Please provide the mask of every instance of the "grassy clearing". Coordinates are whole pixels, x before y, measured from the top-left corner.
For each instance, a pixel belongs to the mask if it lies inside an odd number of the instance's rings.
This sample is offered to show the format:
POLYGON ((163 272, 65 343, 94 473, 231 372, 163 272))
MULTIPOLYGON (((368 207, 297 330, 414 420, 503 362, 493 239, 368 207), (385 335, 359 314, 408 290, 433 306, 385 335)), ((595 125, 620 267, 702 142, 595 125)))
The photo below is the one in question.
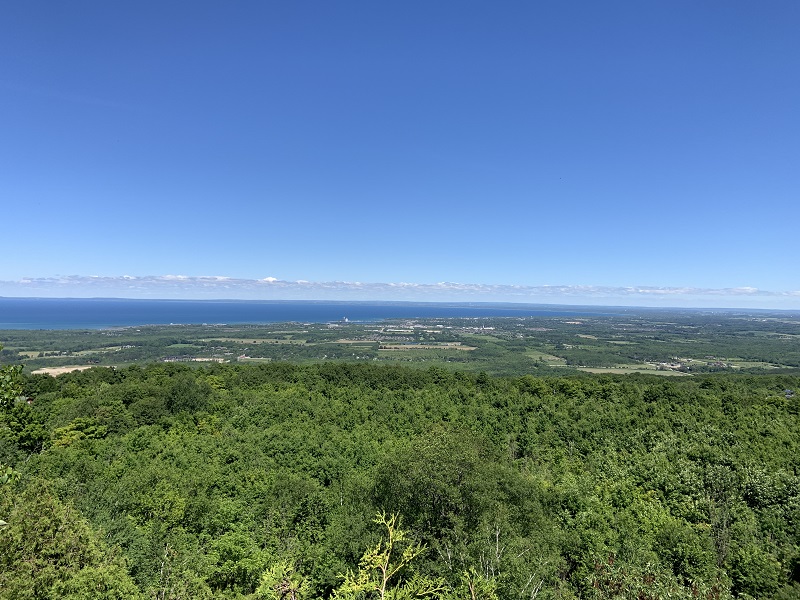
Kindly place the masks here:
POLYGON ((379 350, 398 351, 413 351, 428 350, 451 351, 472 351, 478 349, 475 347, 458 345, 434 344, 416 344, 410 343, 408 344, 381 344, 379 350))
MULTIPOLYGON (((87 356, 92 355, 103 354, 120 351, 122 348, 122 346, 115 346, 111 347, 100 348, 80 351, 71 354, 77 356, 87 356)), ((188 343, 187 346, 191 346, 188 343)))
POLYGON ((269 332, 272 335, 290 335, 305 334, 309 332, 306 328, 302 330, 277 330, 269 332))
POLYGON ((639 373, 655 375, 670 376, 689 376, 689 374, 671 370, 658 370, 652 367, 644 366, 621 366, 617 367, 575 367, 580 371, 599 374, 626 374, 639 373))
POLYGON ((486 334, 477 334, 472 333, 468 334, 463 334, 461 337, 466 340, 471 339, 483 341, 489 341, 497 343, 505 344, 506 342, 501 338, 492 335, 486 334))
POLYGON ((596 367, 582 366, 574 368, 587 372, 608 373, 628 373, 641 372, 651 374, 665 373, 669 374, 674 371, 658 369, 655 364, 643 363, 623 363, 613 366, 596 367))
POLYGON ((219 342, 236 343, 246 345, 271 344, 282 344, 299 345, 306 344, 308 340, 302 339, 270 338, 249 338, 208 338, 201 341, 207 342, 219 342))
POLYGON ((526 351, 524 354, 534 360, 540 360, 551 363, 559 363, 563 364, 567 362, 564 358, 543 352, 534 350, 526 351))
POLYGON ((377 351, 379 357, 404 357, 413 356, 415 359, 421 357, 438 357, 445 358, 449 355, 452 356, 454 352, 446 353, 441 350, 443 349, 425 348, 421 348, 414 351, 413 353, 401 350, 389 349, 384 349, 382 348, 377 351))
POLYGON ((76 359, 81 357, 75 354, 67 353, 69 354, 61 354, 49 356, 33 356, 29 357, 31 361, 49 361, 72 358, 76 359))
POLYGON ((724 361, 734 367, 743 368, 763 368, 770 369, 787 368, 783 365, 766 362, 754 361, 748 361, 740 360, 732 359, 734 360, 724 361))
POLYGON ((239 357, 236 360, 239 362, 254 363, 263 363, 272 362, 273 359, 268 357, 261 358, 257 357, 252 358, 250 357, 239 357))

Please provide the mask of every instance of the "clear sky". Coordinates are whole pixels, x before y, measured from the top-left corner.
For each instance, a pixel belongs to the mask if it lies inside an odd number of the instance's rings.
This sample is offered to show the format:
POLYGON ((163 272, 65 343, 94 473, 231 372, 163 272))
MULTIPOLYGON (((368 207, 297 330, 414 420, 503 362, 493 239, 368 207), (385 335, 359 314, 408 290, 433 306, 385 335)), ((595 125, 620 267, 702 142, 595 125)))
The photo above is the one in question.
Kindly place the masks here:
POLYGON ((0 268, 0 295, 66 296, 309 297, 494 300, 800 308, 800 3, 796 0, 485 2, 458 0, 384 2, 362 1, 119 2, 79 1, 4 2, 0 7, 0 212, 4 250, 0 268))

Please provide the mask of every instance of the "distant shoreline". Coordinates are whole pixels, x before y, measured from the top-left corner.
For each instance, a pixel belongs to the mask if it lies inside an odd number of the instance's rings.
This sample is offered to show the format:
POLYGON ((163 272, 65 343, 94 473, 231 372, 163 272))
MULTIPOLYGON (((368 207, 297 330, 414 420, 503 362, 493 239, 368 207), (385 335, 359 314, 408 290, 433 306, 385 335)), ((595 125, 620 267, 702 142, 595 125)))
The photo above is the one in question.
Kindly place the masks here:
MULTIPOLYGON (((295 322, 323 323, 330 322, 375 322, 395 319, 478 318, 521 317, 533 316, 542 317, 581 317, 593 315, 628 314, 639 312, 629 308, 621 308, 556 305, 497 303, 325 301, 305 301, 195 300, 152 300, 109 298, 78 299, 74 298, 14 298, 0 297, 0 329, 104 329, 150 325, 227 324, 295 322)), ((658 309, 641 309, 647 312, 658 309)))

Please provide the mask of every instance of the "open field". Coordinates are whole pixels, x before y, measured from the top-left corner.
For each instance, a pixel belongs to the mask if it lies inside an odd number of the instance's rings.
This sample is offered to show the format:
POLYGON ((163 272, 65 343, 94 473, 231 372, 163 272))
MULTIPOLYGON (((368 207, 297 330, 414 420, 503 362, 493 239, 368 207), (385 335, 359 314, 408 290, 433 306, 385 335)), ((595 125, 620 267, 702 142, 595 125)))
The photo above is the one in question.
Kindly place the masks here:
POLYGON ((470 346, 465 346, 458 344, 418 344, 410 343, 408 344, 384 344, 379 346, 379 350, 396 350, 405 351, 428 350, 439 350, 448 351, 452 350, 459 351, 473 351, 478 348, 470 346))
POLYGON ((759 361, 732 360, 728 362, 734 367, 744 369, 762 368, 765 369, 777 369, 786 368, 788 366, 759 361))
POLYGON ((218 338, 208 338, 201 340, 205 342, 219 342, 245 344, 305 344, 307 340, 299 339, 273 338, 263 338, 259 339, 249 338, 225 338, 222 337, 218 338))
POLYGON ((56 376, 64 373, 68 373, 74 371, 79 371, 88 369, 93 367, 90 365, 71 365, 69 366, 55 367, 45 368, 41 368, 31 371, 32 374, 46 374, 56 376))
POLYGON ((601 374, 631 374, 635 373, 665 376, 687 376, 690 374, 672 370, 660 370, 653 368, 630 366, 621 366, 617 367, 578 367, 577 369, 583 372, 601 374))
POLYGON ((270 358, 256 358, 245 356, 241 356, 237 358, 237 362, 248 363, 263 363, 270 362, 273 360, 270 358))
POLYGON ((553 363, 565 363, 565 359, 561 357, 550 354, 545 352, 532 350, 533 351, 527 351, 526 355, 530 357, 531 359, 553 363))

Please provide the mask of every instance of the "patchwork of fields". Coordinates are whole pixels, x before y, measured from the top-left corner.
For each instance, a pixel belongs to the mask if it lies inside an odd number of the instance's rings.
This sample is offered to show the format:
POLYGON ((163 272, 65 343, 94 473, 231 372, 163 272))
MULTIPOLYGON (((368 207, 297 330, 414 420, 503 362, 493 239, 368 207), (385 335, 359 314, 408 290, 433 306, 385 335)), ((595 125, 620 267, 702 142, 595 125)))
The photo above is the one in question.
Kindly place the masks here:
POLYGON ((347 322, 321 324, 291 323, 268 325, 167 325, 79 331, 44 331, 14 330, 0 331, 0 342, 4 347, 0 360, 4 364, 23 363, 28 372, 52 372, 98 365, 119 367, 156 361, 193 363, 213 361, 226 363, 277 361, 308 363, 331 361, 370 362, 475 371, 507 375, 580 372, 622 374, 633 373, 688 376, 708 372, 780 372, 800 368, 800 319, 778 313, 774 315, 651 310, 621 315, 580 318, 546 317, 463 318, 402 320, 366 324, 347 322))

